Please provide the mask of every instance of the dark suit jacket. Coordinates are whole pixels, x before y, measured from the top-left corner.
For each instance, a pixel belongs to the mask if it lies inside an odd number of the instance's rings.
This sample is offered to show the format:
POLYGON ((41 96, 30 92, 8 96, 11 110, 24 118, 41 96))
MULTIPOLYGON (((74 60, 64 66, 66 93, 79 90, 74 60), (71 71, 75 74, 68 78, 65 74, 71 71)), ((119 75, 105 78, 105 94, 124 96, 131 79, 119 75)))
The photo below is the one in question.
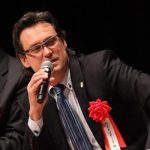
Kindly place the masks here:
POLYGON ((24 74, 23 69, 23 68, 19 62, 14 58, 8 55, 1 51, 1 48, 0 51, 0 150, 21 150, 22 144, 23 142, 24 128, 22 120, 21 110, 18 106, 18 100, 22 99, 24 98, 26 83, 27 83, 25 78, 22 83, 22 78, 24 74))
MULTIPOLYGON (((125 64, 109 50, 94 53, 86 56, 78 57, 74 56, 70 57, 70 64, 71 78, 75 92, 77 97, 83 113, 95 137, 100 145, 104 148, 101 131, 99 123, 96 123, 88 117, 88 113, 89 101, 94 101, 99 98, 107 101, 112 108, 111 115, 120 131, 128 147, 125 149, 132 150, 144 150, 148 134, 147 128, 149 111, 150 109, 150 76, 134 69, 130 67, 125 64), (84 87, 79 86, 82 81, 84 83, 84 87)), ((28 150, 30 146, 34 146, 36 150, 68 150, 69 148, 66 139, 58 114, 55 101, 51 98, 50 98, 44 110, 43 115, 43 119, 44 123, 42 131, 39 137, 35 137, 27 127, 24 145, 24 150, 28 150)), ((25 109, 25 102, 22 103, 25 109)))

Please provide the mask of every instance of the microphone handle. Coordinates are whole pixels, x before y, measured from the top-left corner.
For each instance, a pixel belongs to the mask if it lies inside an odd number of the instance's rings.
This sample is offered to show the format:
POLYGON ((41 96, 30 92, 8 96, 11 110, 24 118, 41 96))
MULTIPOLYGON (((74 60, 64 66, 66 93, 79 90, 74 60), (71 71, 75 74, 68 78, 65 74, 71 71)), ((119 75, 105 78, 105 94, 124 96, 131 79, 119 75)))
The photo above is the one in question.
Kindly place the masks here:
POLYGON ((47 92, 48 86, 50 75, 51 70, 48 68, 43 68, 46 70, 44 71, 48 73, 48 78, 49 79, 43 80, 42 84, 41 84, 38 92, 37 99, 38 103, 43 103, 45 97, 47 92))
POLYGON ((48 81, 46 80, 44 80, 41 85, 39 89, 38 95, 37 98, 38 103, 43 103, 45 97, 47 92, 48 85, 48 81))

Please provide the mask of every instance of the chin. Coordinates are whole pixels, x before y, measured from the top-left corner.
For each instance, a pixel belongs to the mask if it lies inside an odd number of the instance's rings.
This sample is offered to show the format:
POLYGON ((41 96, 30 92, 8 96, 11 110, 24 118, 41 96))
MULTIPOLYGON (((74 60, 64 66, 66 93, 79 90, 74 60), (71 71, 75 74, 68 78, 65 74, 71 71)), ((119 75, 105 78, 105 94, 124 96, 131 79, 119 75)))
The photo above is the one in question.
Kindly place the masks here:
POLYGON ((53 70, 54 72, 58 72, 62 70, 63 69, 59 66, 54 66, 53 70))

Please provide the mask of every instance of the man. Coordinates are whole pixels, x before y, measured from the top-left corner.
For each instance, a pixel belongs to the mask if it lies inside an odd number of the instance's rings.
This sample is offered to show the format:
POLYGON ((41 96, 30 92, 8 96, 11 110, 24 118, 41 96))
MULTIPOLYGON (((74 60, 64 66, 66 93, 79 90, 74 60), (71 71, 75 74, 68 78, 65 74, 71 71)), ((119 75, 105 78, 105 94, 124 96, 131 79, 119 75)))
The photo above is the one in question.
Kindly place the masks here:
POLYGON ((24 127, 22 119, 21 110, 17 102, 24 98, 25 93, 27 84, 27 77, 25 80, 24 77, 25 74, 23 66, 19 63, 17 59, 12 57, 7 54, 1 49, 0 50, 0 150, 21 150, 22 148, 24 132, 24 127))
POLYGON ((29 105, 27 101, 22 101, 21 105, 29 117, 25 118, 28 125, 25 138, 24 145, 25 150, 29 149, 52 150, 59 150, 76 149, 73 141, 68 131, 70 130, 65 125, 65 120, 62 119, 61 108, 58 104, 59 96, 52 92, 59 83, 65 85, 65 95, 80 119, 92 148, 88 148, 94 150, 107 149, 107 144, 112 149, 144 150, 148 134, 147 131, 148 117, 150 109, 150 76, 134 69, 125 64, 113 53, 109 50, 106 50, 98 52, 85 56, 78 57, 74 55, 74 52, 67 48, 67 44, 63 30, 58 25, 56 21, 49 12, 27 12, 15 25, 13 31, 13 41, 16 53, 19 57, 23 65, 27 68, 33 69, 35 73, 33 75, 27 87, 29 99, 29 105), (109 134, 105 126, 92 120, 89 116, 88 107, 89 109, 89 102, 98 100, 97 99, 106 100, 111 108, 110 114, 112 118, 108 119, 106 123, 110 126, 109 134), (49 59, 52 62, 53 68, 49 81, 49 89, 43 103, 38 103, 37 94, 41 84, 48 79, 48 74, 44 69, 40 69, 41 64, 45 59, 49 59), (116 139, 111 141, 110 138, 116 139))

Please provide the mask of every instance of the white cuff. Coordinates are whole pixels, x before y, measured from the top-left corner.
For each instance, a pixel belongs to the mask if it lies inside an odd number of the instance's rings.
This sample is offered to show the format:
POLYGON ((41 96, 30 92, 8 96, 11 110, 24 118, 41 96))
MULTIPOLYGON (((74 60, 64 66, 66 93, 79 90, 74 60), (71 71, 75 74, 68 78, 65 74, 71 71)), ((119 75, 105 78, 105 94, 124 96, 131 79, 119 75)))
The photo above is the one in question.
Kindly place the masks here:
POLYGON ((28 125, 30 129, 33 133, 35 136, 39 136, 41 132, 43 125, 43 118, 39 119, 41 120, 36 121, 32 120, 29 116, 28 123, 28 125))

